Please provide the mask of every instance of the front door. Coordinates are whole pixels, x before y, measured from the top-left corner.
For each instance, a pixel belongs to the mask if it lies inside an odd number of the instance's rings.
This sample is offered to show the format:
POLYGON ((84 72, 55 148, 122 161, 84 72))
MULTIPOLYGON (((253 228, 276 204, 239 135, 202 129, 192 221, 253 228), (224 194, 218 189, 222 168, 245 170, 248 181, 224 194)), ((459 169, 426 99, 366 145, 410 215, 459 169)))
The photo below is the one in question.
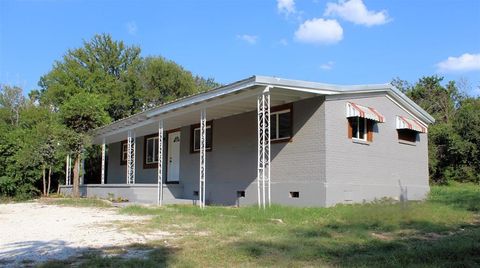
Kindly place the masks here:
POLYGON ((174 132, 168 133, 168 153, 167 174, 167 181, 170 182, 179 182, 180 159, 180 131, 178 131, 174 132))

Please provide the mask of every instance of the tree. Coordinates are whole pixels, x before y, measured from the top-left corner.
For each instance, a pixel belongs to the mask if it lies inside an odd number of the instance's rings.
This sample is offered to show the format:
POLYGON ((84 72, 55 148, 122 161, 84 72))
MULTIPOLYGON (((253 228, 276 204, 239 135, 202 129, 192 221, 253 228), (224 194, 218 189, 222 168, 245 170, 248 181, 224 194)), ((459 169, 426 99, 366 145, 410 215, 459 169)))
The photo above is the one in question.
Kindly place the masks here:
POLYGON ((436 120, 435 124, 430 126, 428 135, 429 141, 429 163, 430 177, 433 182, 440 183, 446 183, 451 180, 480 182, 480 109, 479 98, 469 97, 460 91, 455 81, 447 81, 446 85, 442 85, 443 77, 431 76, 422 78, 412 85, 405 81, 398 79, 393 79, 392 84, 398 88, 433 116, 436 120))
POLYGON ((82 154, 85 148, 91 144, 90 135, 92 130, 109 122, 110 118, 105 110, 106 102, 102 97, 96 94, 85 92, 74 95, 64 103, 60 108, 60 117, 63 123, 67 128, 63 134, 66 145, 67 144, 69 151, 73 154, 74 158, 73 183, 73 197, 79 197, 79 191, 80 163, 82 154))
POLYGON ((21 88, 14 86, 13 87, 6 85, 0 85, 0 107, 7 108, 4 110, 6 114, 9 114, 9 118, 10 124, 14 125, 18 125, 20 111, 25 104, 25 99, 23 96, 21 88))
POLYGON ((144 86, 141 96, 141 101, 144 107, 141 107, 142 110, 150 108, 158 105, 164 103, 199 92, 196 86, 195 80, 190 72, 184 70, 183 68, 172 61, 167 60, 161 57, 149 57, 145 59, 144 64, 143 71, 141 75, 141 80, 144 86))
POLYGON ((133 46, 127 46, 121 41, 114 41, 110 35, 103 34, 101 35, 95 35, 91 40, 83 42, 83 47, 67 51, 62 60, 55 62, 52 70, 47 74, 41 77, 39 84, 41 88, 41 101, 58 109, 67 100, 79 93, 84 92, 106 96, 109 101, 106 105, 106 108, 112 118, 116 120, 132 114, 135 110, 133 105, 135 93, 140 85, 129 80, 134 79, 141 62, 140 53, 140 48, 133 46))

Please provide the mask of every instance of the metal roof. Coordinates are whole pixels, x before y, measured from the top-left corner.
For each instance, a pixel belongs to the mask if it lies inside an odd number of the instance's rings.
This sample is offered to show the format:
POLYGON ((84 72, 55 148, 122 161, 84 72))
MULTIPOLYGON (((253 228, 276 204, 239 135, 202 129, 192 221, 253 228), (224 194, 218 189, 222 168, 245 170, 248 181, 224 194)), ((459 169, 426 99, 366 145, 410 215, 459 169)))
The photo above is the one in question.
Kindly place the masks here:
MULTIPOLYGON (((389 84, 348 85, 336 85, 305 81, 287 79, 265 76, 251 76, 251 77, 205 92, 199 93, 175 100, 111 123, 105 126, 98 128, 94 131, 96 136, 107 136, 111 133, 120 131, 123 129, 129 129, 153 123, 153 119, 158 118, 162 118, 168 114, 174 115, 176 111, 184 110, 188 107, 203 105, 208 107, 207 102, 210 106, 222 104, 222 99, 233 99, 232 96, 243 94, 249 96, 244 92, 261 87, 270 87, 288 92, 301 94, 320 95, 367 94, 372 93, 385 92, 396 101, 405 108, 409 110, 425 123, 433 123, 435 119, 424 110, 396 88, 389 84)), ((256 91, 251 93, 259 94, 256 91)))

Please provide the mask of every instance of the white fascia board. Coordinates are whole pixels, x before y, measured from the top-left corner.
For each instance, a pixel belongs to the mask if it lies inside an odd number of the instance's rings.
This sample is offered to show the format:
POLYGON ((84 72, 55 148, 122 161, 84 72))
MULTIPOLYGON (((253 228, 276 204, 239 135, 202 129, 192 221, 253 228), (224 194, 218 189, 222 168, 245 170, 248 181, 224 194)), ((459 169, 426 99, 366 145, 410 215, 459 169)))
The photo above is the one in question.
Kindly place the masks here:
POLYGON ((430 124, 433 124, 436 120, 427 112, 417 104, 394 86, 390 86, 390 88, 391 92, 398 96, 399 100, 400 101, 409 106, 420 113, 426 120, 425 121, 430 124))

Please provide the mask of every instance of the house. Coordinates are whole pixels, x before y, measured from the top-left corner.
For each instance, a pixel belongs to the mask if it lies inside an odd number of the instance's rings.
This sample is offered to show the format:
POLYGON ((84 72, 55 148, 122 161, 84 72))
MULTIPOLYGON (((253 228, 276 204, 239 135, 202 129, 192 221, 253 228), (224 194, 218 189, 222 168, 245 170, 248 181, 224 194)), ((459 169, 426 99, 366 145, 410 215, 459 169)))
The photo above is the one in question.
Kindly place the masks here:
MULTIPOLYGON (((298 206, 331 206, 336 204, 369 201, 384 197, 400 199, 422 200, 429 191, 427 131, 434 118, 390 84, 344 86, 260 76, 253 76, 216 89, 177 100, 112 123, 96 130, 94 143, 102 146, 102 167, 101 184, 81 184, 81 195, 103 197, 122 197, 134 202, 149 203, 184 203, 234 205, 267 205, 271 203, 298 206)), ((63 185, 60 192, 70 193, 72 185, 63 185)))

